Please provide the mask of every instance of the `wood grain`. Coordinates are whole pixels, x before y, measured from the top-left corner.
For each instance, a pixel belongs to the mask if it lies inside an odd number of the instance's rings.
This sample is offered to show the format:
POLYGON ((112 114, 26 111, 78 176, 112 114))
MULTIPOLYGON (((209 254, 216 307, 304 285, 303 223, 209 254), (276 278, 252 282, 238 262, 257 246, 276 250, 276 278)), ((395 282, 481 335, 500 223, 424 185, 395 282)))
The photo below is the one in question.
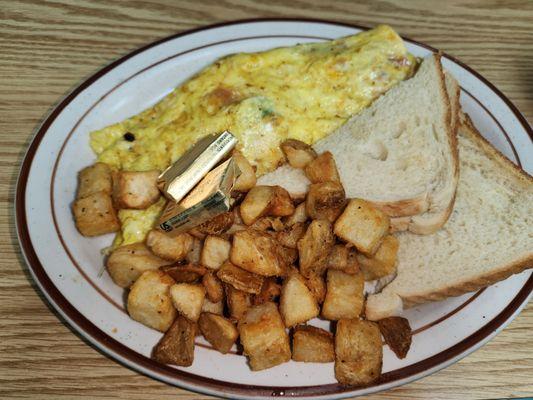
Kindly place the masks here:
MULTIPOLYGON (((15 233, 13 210, 14 189, 19 165, 34 131, 47 112, 70 90, 100 67, 135 48, 179 31, 222 21, 261 17, 306 17, 369 25, 388 23, 403 35, 429 44, 450 53, 474 68, 491 81, 513 101, 531 123, 533 119, 533 2, 513 0, 423 1, 301 1, 252 1, 238 0, 198 1, 54 1, 0 1, 0 255, 0 314, 2 318, 0 333, 0 398, 80 399, 84 398, 157 399, 189 399, 206 397, 165 385, 134 372, 105 357, 67 327, 47 305, 31 279, 21 256, 15 233)), ((533 305, 530 304, 513 323, 488 344, 460 362, 434 375, 368 399, 480 399, 533 395, 533 305)))

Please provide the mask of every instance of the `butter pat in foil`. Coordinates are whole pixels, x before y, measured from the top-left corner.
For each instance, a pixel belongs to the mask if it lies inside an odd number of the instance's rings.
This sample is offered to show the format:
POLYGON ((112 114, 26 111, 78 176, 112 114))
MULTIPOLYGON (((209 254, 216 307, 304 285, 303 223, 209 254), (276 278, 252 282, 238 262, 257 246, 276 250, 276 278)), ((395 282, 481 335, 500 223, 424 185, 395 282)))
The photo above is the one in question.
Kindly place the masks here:
POLYGON ((179 203, 170 201, 163 212, 158 223, 158 229, 172 236, 185 232, 218 215, 224 212, 229 211, 232 205, 231 191, 236 181, 240 174, 240 171, 232 157, 224 162, 207 174, 193 190, 179 203))
POLYGON ((201 139, 190 149, 160 175, 158 179, 158 187, 167 198, 175 203, 181 201, 215 165, 222 161, 227 154, 235 147, 237 140, 228 130, 221 133, 207 136, 201 139))

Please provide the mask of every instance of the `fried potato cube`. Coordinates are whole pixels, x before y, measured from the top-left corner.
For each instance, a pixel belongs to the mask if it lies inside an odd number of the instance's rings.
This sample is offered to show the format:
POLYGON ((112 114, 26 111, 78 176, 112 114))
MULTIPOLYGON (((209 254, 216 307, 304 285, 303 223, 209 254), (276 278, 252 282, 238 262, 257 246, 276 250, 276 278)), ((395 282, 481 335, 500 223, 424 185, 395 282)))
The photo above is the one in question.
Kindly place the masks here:
POLYGON ((412 340, 412 332, 408 319, 401 317, 390 317, 377 321, 380 331, 386 343, 399 359, 405 358, 410 348, 412 340))
POLYGON ((312 183, 333 182, 341 182, 334 158, 330 152, 326 151, 317 157, 312 161, 305 167, 305 173, 308 178, 312 183))
POLYGON ((271 232, 272 231, 277 232, 282 231, 285 227, 281 221, 279 217, 273 217, 270 216, 266 217, 262 217, 256 220, 249 228, 255 230, 265 232, 271 232))
POLYGON ((305 223, 309 217, 306 210, 306 204, 307 203, 303 202, 296 206, 293 214, 287 217, 286 218, 284 222, 285 226, 289 227, 298 223, 305 223))
POLYGON ((239 290, 230 285, 225 285, 226 300, 230 317, 236 321, 240 320, 244 315, 248 309, 252 306, 252 295, 248 293, 239 290))
POLYGON ((247 293, 256 294, 260 293, 263 282, 263 277, 240 268, 234 265, 230 262, 225 262, 219 270, 218 269, 217 275, 220 280, 232 286, 237 289, 247 293))
POLYGON ((273 196, 270 203, 268 211, 268 215, 279 217, 289 216, 293 214, 295 210, 295 208, 291 198, 287 190, 279 186, 273 186, 273 196))
POLYGON ((158 171, 135 172, 131 171, 120 171, 114 175, 113 198, 115 203, 118 208, 133 209, 144 209, 158 201, 160 194, 157 184, 157 180, 159 175, 158 171))
POLYGON ((237 179, 233 187, 233 190, 245 192, 253 188, 256 184, 257 179, 256 174, 254 168, 244 156, 240 152, 235 150, 232 155, 235 162, 241 173, 237 179))
POLYGON ((231 247, 231 243, 229 241, 217 236, 213 236, 209 235, 211 236, 207 236, 204 242, 201 254, 200 263, 205 266, 211 269, 219 269, 224 262, 228 260, 231 247))
POLYGON ((240 212, 240 206, 234 206, 232 212, 233 210, 234 218, 234 224, 240 224, 240 225, 244 224, 244 221, 242 219, 240 212))
POLYGON ((102 192, 111 195, 113 187, 112 173, 110 167, 104 163, 98 162, 81 170, 78 175, 78 187, 77 198, 83 198, 98 192, 102 192))
POLYGON ((275 278, 271 277, 269 278, 265 278, 260 293, 254 296, 253 303, 255 305, 259 305, 268 302, 273 302, 280 296, 281 292, 281 286, 276 282, 275 278))
POLYGON ((356 248, 350 248, 348 252, 347 266, 344 268, 343 272, 347 273, 348 274, 356 274, 360 272, 361 270, 357 257, 359 253, 354 249, 356 248))
POLYGON ((230 259, 232 263, 250 272, 265 276, 278 276, 282 274, 285 268, 285 264, 278 251, 279 244, 268 234, 254 230, 248 228, 248 230, 236 232, 233 236, 233 243, 230 253, 230 259))
POLYGON ((305 362, 326 363, 335 361, 334 342, 333 334, 323 329, 308 325, 299 325, 294 329, 292 347, 292 359, 295 361, 305 362))
POLYGON ((321 275, 326 268, 326 262, 329 254, 334 244, 334 238, 332 230, 332 226, 330 222, 326 220, 313 220, 307 229, 303 238, 299 240, 297 245, 299 254, 300 271, 303 276, 308 277, 312 274, 321 275))
POLYGON ((338 322, 335 337, 335 376, 339 383, 349 385, 362 385, 369 384, 378 379, 381 373, 382 363, 382 345, 380 332, 377 324, 369 321, 354 319, 343 319, 338 322))
POLYGON ((399 242, 397 238, 391 235, 387 235, 383 240, 373 257, 368 257, 362 254, 357 254, 357 260, 364 275, 366 281, 379 279, 396 272, 396 266, 397 254, 399 246, 399 242))
POLYGON ((282 246, 278 246, 278 251, 285 265, 292 265, 296 263, 298 259, 298 250, 282 246))
POLYGON ((352 244, 361 252, 367 255, 373 255, 377 250, 383 238, 388 234, 389 228, 389 218, 386 214, 370 205, 368 202, 358 199, 351 199, 341 215, 336 221, 334 227, 335 234, 342 239, 352 244))
POLYGON ((285 226, 280 217, 270 217, 271 219, 271 225, 272 229, 276 232, 279 232, 285 229, 285 226))
POLYGON ((184 265, 176 265, 166 266, 160 267, 160 270, 166 273, 174 279, 178 283, 190 283, 195 282, 202 278, 203 275, 207 273, 207 269, 201 265, 191 264, 184 265))
POLYGON ((330 269, 340 270, 346 273, 354 274, 360 271, 359 264, 357 260, 358 253, 354 249, 350 249, 343 245, 337 244, 332 249, 328 257, 327 262, 327 268, 330 269))
POLYGON ((202 313, 200 316, 199 323, 200 331, 207 341, 218 351, 225 354, 231 350, 237 339, 239 334, 237 329, 231 321, 219 315, 211 313, 202 313))
POLYGON ((224 311, 224 304, 223 300, 216 302, 212 302, 207 298, 205 298, 203 304, 202 309, 202 313, 211 313, 219 315, 223 315, 224 311))
POLYGON ((202 283, 204 286, 206 291, 206 295, 209 300, 215 303, 223 300, 224 296, 224 290, 222 282, 218 278, 213 272, 207 272, 202 278, 202 283))
POLYGON ((315 298, 318 304, 322 304, 325 298, 326 294, 326 284, 324 279, 321 275, 311 274, 309 277, 305 278, 305 281, 307 286, 315 298))
POLYGON ((198 227, 194 227, 187 232, 188 233, 196 239, 202 241, 206 238, 207 234, 204 233, 199 230, 198 227))
POLYGON ((272 229, 272 217, 262 217, 258 219, 248 228, 255 230, 265 232, 267 232, 272 229))
POLYGON ((180 283, 170 286, 170 295, 174 306, 181 315, 194 322, 197 322, 200 315, 205 297, 206 291, 203 285, 190 283, 180 283))
POLYGON ((348 258, 349 250, 346 246, 339 244, 335 244, 332 248, 328 256, 327 263, 327 268, 339 270, 343 270, 347 267, 348 263, 348 258))
POLYGON ((280 244, 288 248, 297 249, 297 243, 304 235, 306 231, 306 227, 304 223, 297 223, 289 227, 284 230, 277 232, 276 238, 280 244))
POLYGON ((131 286, 144 271, 151 270, 156 270, 160 267, 169 264, 169 261, 163 259, 155 255, 142 243, 133 243, 133 244, 121 246, 114 250, 108 258, 106 264, 107 270, 113 281, 120 287, 127 288, 131 286))
POLYGON ((178 316, 172 325, 154 349, 153 356, 155 360, 161 363, 182 366, 188 366, 192 365, 194 358, 194 341, 197 329, 196 324, 188 320, 182 316, 178 316))
POLYGON ((317 154, 311 146, 301 141, 293 139, 288 139, 283 142, 280 146, 281 150, 285 155, 289 164, 293 167, 301 169, 308 165, 312 161, 317 157, 317 154))
POLYGON ((291 273, 284 281, 281 290, 280 304, 279 309, 286 327, 291 327, 303 323, 319 315, 320 309, 314 296, 306 285, 302 276, 297 273, 291 273))
POLYGON ((239 207, 241 218, 246 225, 251 225, 261 217, 266 215, 269 211, 271 202, 274 196, 274 188, 271 186, 255 186, 249 191, 239 207))
POLYGON ((76 200, 73 205, 73 212, 77 229, 84 236, 96 236, 118 231, 120 228, 120 224, 110 196, 104 192, 96 192, 86 197, 76 200))
POLYGON ((239 207, 241 217, 246 225, 251 225, 260 218, 266 215, 278 217, 288 216, 294 214, 294 206, 288 192, 284 189, 278 186, 255 186, 249 191, 239 207))
POLYGON ((185 259, 192 248, 195 239, 190 235, 186 233, 182 233, 172 237, 158 230, 151 230, 148 234, 146 240, 146 244, 154 254, 164 259, 172 261, 180 261, 185 259))
POLYGON ((250 366, 253 371, 263 370, 283 363, 289 361, 291 357, 291 353, 288 336, 286 332, 284 324, 275 303, 268 302, 261 305, 255 306, 249 309, 238 323, 238 327, 241 343, 244 349, 244 353, 249 357, 250 366))
POLYGON ((193 242, 191 247, 189 251, 186 256, 186 260, 188 263, 195 264, 199 264, 200 262, 201 253, 203 245, 202 241, 198 239, 193 237, 193 242))
POLYGON ((240 224, 234 224, 226 231, 225 235, 229 237, 233 236, 236 232, 240 231, 245 230, 248 228, 246 225, 240 224))
POLYGON ((327 285, 326 296, 322 308, 322 316, 329 320, 336 320, 354 318, 358 318, 364 306, 364 278, 362 273, 352 274, 348 274, 342 271, 329 269, 327 273, 327 285))
POLYGON ((313 219, 325 219, 332 223, 339 217, 346 204, 345 190, 339 182, 323 182, 310 185, 308 194, 305 202, 307 214, 313 219))
POLYGON ((196 227, 198 231, 207 235, 219 235, 225 232, 233 225, 235 218, 233 211, 227 211, 229 212, 222 213, 203 223, 196 227))
POLYGON ((170 295, 170 287, 174 284, 174 280, 168 275, 161 271, 144 271, 131 287, 127 301, 127 309, 131 318, 151 328, 164 332, 168 330, 175 318, 177 313, 172 303, 170 295))
POLYGON ((245 197, 246 196, 246 192, 236 191, 237 190, 232 190, 230 194, 230 196, 232 200, 233 205, 237 204, 240 205, 240 204, 245 197))

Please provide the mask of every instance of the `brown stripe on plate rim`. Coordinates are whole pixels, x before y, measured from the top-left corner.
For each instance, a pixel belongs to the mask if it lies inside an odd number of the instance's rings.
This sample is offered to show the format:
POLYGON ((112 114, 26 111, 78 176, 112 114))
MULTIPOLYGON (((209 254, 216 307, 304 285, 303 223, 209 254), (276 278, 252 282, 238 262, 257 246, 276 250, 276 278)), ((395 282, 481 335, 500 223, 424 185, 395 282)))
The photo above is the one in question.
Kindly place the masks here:
MULTIPOLYGON (((51 113, 38 130, 30 146, 22 163, 16 190, 16 220, 19 239, 30 269, 47 295, 65 316, 75 325, 84 331, 94 342, 98 343, 101 351, 116 353, 114 358, 131 368, 135 366, 149 370, 154 378, 161 379, 161 374, 176 384, 182 383, 192 390, 203 391, 207 389, 227 396, 231 394, 259 396, 269 396, 283 393, 294 396, 319 395, 346 393, 357 389, 352 387, 345 387, 337 384, 305 387, 268 387, 238 384, 203 377, 160 364, 135 352, 104 333, 76 310, 62 295, 47 275, 33 247, 27 227, 25 208, 26 183, 35 153, 46 131, 62 110, 82 91, 110 70, 142 51, 181 36, 222 26, 246 23, 275 21, 282 22, 309 22, 322 23, 353 28, 368 29, 360 26, 315 19, 289 19, 273 18, 236 21, 201 27, 196 29, 182 32, 149 44, 130 53, 103 68, 71 92, 51 113), (124 359, 128 360, 131 364, 126 364, 124 359)), ((528 297, 533 288, 533 275, 526 283, 511 302, 492 320, 476 332, 448 349, 429 358, 401 369, 383 374, 380 384, 395 381, 418 374, 449 360, 459 355, 484 339, 506 322, 528 297)), ((453 57, 444 55, 472 73, 496 93, 509 107, 530 137, 533 137, 532 129, 516 107, 493 85, 475 71, 453 57)), ((404 38, 432 51, 437 51, 430 46, 404 38)))

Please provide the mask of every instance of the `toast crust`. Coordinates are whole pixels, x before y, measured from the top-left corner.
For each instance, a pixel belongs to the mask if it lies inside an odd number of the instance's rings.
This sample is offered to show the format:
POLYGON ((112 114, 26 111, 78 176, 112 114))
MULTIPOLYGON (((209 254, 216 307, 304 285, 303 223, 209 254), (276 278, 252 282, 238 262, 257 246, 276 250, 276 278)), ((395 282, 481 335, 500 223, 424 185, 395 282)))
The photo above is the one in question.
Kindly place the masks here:
POLYGON ((503 168, 507 170, 526 185, 533 184, 533 177, 517 165, 511 161, 497 149, 490 144, 490 142, 482 136, 474 125, 468 114, 461 112, 460 115, 460 124, 475 142, 487 153, 493 156, 492 159, 498 163, 503 168))
POLYGON ((441 290, 405 297, 400 295, 403 301, 403 305, 404 309, 410 308, 424 303, 443 300, 449 297, 459 296, 471 292, 476 291, 494 284, 507 278, 514 274, 520 273, 529 268, 533 268, 533 252, 523 256, 519 259, 505 265, 496 271, 492 271, 489 273, 482 275, 475 279, 458 283, 453 286, 440 289, 441 290))
POLYGON ((391 218, 390 221, 390 233, 402 232, 408 230, 410 221, 410 217, 408 216, 406 217, 399 217, 391 218))
POLYGON ((420 214, 426 211, 429 207, 428 193, 426 192, 419 195, 418 197, 391 202, 371 201, 367 201, 390 217, 406 217, 420 214))
MULTIPOLYGON (((449 114, 448 119, 450 122, 447 136, 452 155, 452 159, 453 177, 452 175, 453 194, 447 207, 430 218, 426 215, 425 218, 421 218, 414 214, 407 224, 403 221, 395 221, 391 223, 401 229, 397 230, 408 230, 413 233, 417 234, 426 235, 433 233, 440 229, 448 220, 453 210, 459 177, 459 155, 457 135, 460 119, 459 114, 460 106, 459 102, 460 92, 460 87, 451 74, 448 78, 452 80, 453 93, 448 93, 448 89, 446 83, 446 75, 441 67, 440 81, 441 87, 447 95, 446 97, 449 114), (453 109, 456 112, 452 113, 453 109)), ((439 57, 439 66, 440 64, 440 54, 439 57)))

